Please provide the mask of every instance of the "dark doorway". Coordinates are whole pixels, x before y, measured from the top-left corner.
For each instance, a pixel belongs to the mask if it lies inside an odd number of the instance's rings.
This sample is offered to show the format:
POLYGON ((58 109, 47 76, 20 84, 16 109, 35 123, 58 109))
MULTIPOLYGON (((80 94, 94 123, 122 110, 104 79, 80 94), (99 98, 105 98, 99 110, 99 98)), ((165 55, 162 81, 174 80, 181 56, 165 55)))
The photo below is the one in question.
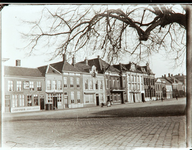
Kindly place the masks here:
POLYGON ((133 94, 133 100, 135 104, 135 94, 133 94))
POLYGON ((100 96, 96 95, 96 106, 99 106, 99 97, 100 96))
POLYGON ((40 109, 43 110, 44 108, 44 98, 41 98, 40 101, 40 109))
POLYGON ((53 97, 53 109, 57 109, 57 97, 53 97))
POLYGON ((145 102, 144 93, 141 93, 142 101, 143 102, 145 102))

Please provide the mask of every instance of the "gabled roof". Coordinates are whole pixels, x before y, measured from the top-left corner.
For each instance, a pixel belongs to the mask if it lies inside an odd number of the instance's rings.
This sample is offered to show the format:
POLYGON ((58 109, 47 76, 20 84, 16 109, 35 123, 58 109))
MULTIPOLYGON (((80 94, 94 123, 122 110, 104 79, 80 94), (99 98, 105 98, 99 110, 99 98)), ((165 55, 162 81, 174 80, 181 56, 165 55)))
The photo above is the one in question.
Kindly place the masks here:
POLYGON ((62 62, 64 61, 59 61, 61 62, 52 63, 49 68, 47 67, 49 66, 49 65, 44 66, 40 67, 37 68, 41 71, 41 72, 44 76, 46 74, 46 70, 48 68, 48 72, 47 70, 47 73, 54 73, 58 74, 59 73, 71 71, 74 72, 79 72, 79 70, 77 69, 78 68, 70 64, 66 61, 62 62))
POLYGON ((102 60, 103 59, 97 57, 97 58, 87 60, 88 65, 87 63, 86 65, 86 60, 76 63, 75 65, 80 71, 85 72, 90 72, 88 71, 92 68, 93 64, 96 68, 99 74, 100 73, 104 73, 106 71, 114 72, 118 72, 119 74, 119 70, 115 68, 106 62, 102 60))
POLYGON ((167 80, 163 77, 158 78, 161 79, 162 83, 164 81, 166 85, 172 85, 172 83, 168 80, 167 80))
POLYGON ((44 76, 41 71, 37 68, 29 68, 25 67, 11 66, 4 66, 4 72, 5 76, 22 76, 37 77, 44 77, 44 76))

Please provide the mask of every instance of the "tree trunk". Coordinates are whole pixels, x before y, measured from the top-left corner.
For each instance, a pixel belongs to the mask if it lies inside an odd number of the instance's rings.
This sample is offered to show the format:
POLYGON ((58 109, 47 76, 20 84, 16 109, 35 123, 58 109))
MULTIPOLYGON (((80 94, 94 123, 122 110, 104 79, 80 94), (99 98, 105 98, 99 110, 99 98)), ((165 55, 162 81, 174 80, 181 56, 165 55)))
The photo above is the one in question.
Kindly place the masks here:
POLYGON ((192 72, 191 68, 192 60, 191 62, 192 50, 192 18, 192 9, 191 5, 188 5, 186 10, 187 30, 186 29, 187 35, 187 42, 186 49, 187 47, 186 55, 186 59, 187 73, 187 77, 186 75, 187 82, 186 86, 187 86, 186 109, 186 147, 191 147, 191 102, 192 94, 191 89, 192 91, 191 76, 192 72))

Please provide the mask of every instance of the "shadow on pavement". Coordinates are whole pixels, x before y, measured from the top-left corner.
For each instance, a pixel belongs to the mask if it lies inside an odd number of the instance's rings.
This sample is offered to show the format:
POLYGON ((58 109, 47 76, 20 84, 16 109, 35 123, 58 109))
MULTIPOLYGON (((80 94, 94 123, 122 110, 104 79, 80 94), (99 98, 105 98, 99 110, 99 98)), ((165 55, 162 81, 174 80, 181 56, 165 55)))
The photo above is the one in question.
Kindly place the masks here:
POLYGON ((171 105, 167 106, 149 106, 145 107, 129 108, 111 109, 98 112, 94 113, 94 115, 99 116, 104 114, 110 116, 110 115, 114 117, 152 117, 169 116, 180 116, 185 115, 185 105, 171 105))

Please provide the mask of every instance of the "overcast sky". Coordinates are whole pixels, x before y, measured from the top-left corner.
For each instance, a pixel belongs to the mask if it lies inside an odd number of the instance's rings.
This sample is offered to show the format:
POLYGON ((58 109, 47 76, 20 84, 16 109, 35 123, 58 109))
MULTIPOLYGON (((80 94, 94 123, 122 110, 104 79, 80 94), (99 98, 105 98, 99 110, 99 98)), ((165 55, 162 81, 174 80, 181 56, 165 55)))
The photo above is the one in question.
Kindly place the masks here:
MULTIPOLYGON (((11 5, 3 8, 2 13, 2 58, 9 58, 9 60, 8 61, 4 63, 4 65, 13 66, 15 65, 15 60, 20 58, 21 62, 21 66, 26 67, 36 67, 44 65, 52 62, 56 62, 62 60, 54 60, 50 62, 48 61, 49 57, 46 55, 34 56, 26 57, 26 51, 23 50, 23 47, 27 44, 25 43, 24 43, 20 33, 18 32, 25 31, 29 31, 29 27, 21 21, 24 20, 29 20, 34 21, 40 14, 41 9, 45 6, 34 5, 36 6, 18 5, 11 5)), ((170 73, 172 74, 176 74, 180 73, 182 74, 186 74, 186 67, 185 63, 180 67, 174 68, 174 62, 171 61, 164 56, 164 54, 162 54, 158 53, 148 58, 149 63, 152 70, 156 75, 156 77, 160 77, 161 75, 170 73)), ((86 55, 82 55, 81 57, 76 56, 77 61, 82 61, 82 60, 85 56, 86 55)), ((128 63, 127 60, 126 55, 121 61, 121 63, 128 63)), ((87 58, 90 58, 97 57, 98 54, 94 54, 87 58)), ((48 7, 52 7, 54 6, 50 6, 48 7)))

